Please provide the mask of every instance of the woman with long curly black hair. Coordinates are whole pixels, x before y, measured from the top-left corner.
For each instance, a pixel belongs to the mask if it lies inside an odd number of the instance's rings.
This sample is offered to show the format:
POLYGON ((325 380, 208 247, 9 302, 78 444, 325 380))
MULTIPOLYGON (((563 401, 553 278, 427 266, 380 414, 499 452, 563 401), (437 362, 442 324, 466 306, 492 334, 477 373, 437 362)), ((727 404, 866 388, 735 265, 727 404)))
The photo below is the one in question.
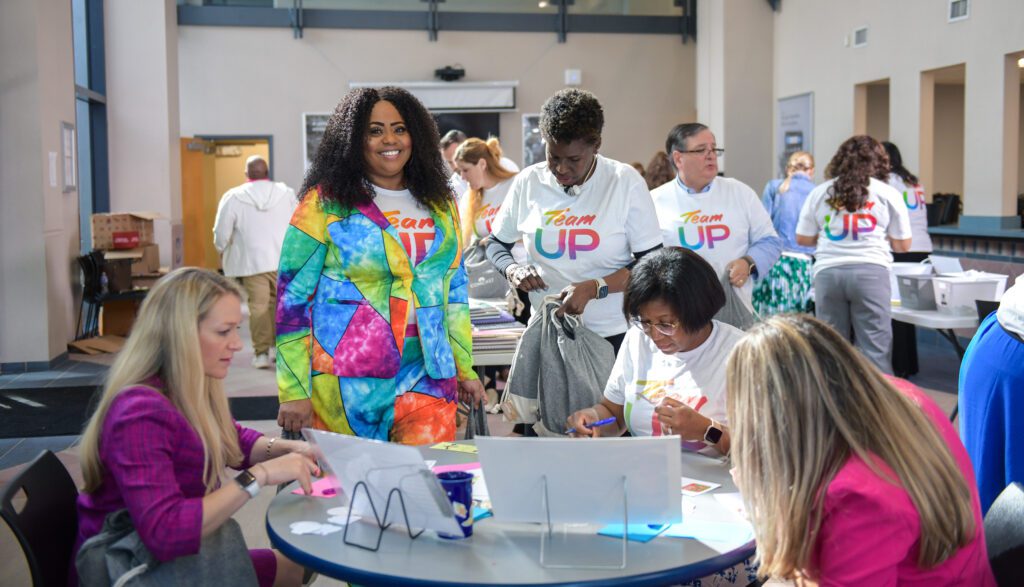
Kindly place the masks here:
POLYGON ((300 193, 300 202, 286 234, 279 267, 277 330, 277 375, 281 405, 278 421, 286 431, 296 432, 307 426, 370 438, 416 445, 454 439, 456 399, 475 400, 484 397, 483 388, 472 368, 470 323, 457 208, 438 148, 438 131, 431 115, 415 97, 399 87, 359 88, 346 95, 334 111, 300 193))
POLYGON ((826 167, 827 181, 813 190, 805 201, 796 230, 797 245, 817 246, 813 271, 817 316, 832 326, 846 339, 853 337, 856 347, 883 372, 892 373, 889 356, 892 333, 890 319, 891 287, 888 273, 892 262, 891 251, 902 252, 908 250, 911 242, 910 222, 901 195, 884 182, 889 172, 889 162, 884 148, 873 138, 861 134, 845 140, 826 167))

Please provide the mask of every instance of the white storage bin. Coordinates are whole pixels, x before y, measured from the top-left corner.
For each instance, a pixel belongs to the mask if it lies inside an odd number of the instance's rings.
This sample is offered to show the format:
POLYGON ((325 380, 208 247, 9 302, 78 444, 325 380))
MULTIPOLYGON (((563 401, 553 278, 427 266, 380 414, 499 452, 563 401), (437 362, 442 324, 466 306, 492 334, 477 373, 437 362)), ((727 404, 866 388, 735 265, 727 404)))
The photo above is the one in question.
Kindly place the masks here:
POLYGON ((937 310, 934 294, 934 286, 932 282, 934 276, 930 275, 898 275, 899 293, 902 307, 911 310, 937 310))
POLYGON ((977 313, 975 301, 979 300, 998 301, 1005 289, 1005 284, 1008 276, 1004 275, 975 272, 969 272, 959 275, 944 275, 936 276, 933 280, 935 301, 938 310, 945 313, 960 315, 973 315, 977 313))
POLYGON ((891 294, 892 301, 899 301, 901 297, 897 277, 903 275, 931 275, 933 271, 932 265, 926 263, 908 262, 893 262, 890 268, 891 294))

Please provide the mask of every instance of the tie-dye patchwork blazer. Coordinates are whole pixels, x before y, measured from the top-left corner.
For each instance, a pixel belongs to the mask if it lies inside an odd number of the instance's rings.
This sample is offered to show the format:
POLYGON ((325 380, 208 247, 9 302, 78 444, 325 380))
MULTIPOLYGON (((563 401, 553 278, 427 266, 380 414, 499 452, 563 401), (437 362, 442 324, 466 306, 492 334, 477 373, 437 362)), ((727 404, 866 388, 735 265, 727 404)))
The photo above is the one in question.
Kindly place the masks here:
POLYGON ((297 208, 286 233, 279 266, 276 347, 280 402, 311 398, 311 376, 316 372, 351 378, 393 378, 398 373, 409 315, 414 310, 427 374, 434 379, 476 379, 472 364, 466 273, 463 266, 457 208, 454 200, 439 211, 430 211, 435 225, 435 239, 421 262, 413 265, 396 231, 373 202, 351 208, 321 199, 316 189, 308 191, 297 208))

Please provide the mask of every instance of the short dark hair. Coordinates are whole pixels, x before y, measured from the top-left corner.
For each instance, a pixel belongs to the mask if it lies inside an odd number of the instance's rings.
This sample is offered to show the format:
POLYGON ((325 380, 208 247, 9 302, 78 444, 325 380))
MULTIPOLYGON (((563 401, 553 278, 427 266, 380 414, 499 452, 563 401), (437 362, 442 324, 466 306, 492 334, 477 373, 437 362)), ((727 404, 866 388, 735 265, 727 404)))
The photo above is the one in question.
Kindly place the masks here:
POLYGON ((725 305, 726 299, 723 287, 711 265, 703 258, 691 250, 678 247, 671 247, 657 250, 642 257, 632 269, 624 294, 623 311, 627 319, 639 316, 640 307, 652 301, 660 300, 670 306, 685 331, 695 332, 706 326, 725 305))
POLYGON ((604 122, 603 109, 596 97, 590 92, 574 88, 569 88, 558 92, 546 100, 542 106, 539 126, 542 135, 546 140, 557 143, 569 143, 576 140, 583 140, 590 144, 595 144, 600 141, 604 122))
POLYGON ((406 185, 417 202, 428 209, 440 209, 455 198, 448 181, 449 175, 437 146, 440 137, 433 117, 420 101, 405 89, 389 86, 377 88, 357 88, 346 94, 338 104, 328 122, 322 139, 298 195, 300 201, 310 189, 318 189, 321 201, 337 203, 347 207, 368 203, 373 200, 374 188, 367 178, 364 150, 372 108, 380 101, 387 101, 395 107, 404 121, 412 142, 411 156, 403 170, 406 185))
POLYGON ((694 122, 689 123, 683 123, 675 125, 670 131, 667 138, 665 151, 668 155, 671 162, 671 155, 673 151, 686 151, 686 139, 710 128, 702 123, 694 122))
POLYGON ((460 144, 466 141, 468 137, 467 137, 466 133, 458 129, 451 129, 443 135, 440 141, 440 148, 445 149, 454 144, 460 144))

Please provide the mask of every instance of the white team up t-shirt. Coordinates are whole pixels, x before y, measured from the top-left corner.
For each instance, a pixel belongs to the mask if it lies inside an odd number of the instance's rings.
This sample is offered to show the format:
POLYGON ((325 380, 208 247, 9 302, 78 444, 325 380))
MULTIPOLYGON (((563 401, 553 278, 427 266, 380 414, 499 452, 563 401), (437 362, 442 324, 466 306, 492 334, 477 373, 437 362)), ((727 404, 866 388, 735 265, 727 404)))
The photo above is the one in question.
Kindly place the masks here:
MULTIPOLYGON (((621 347, 604 392, 604 397, 614 403, 624 406, 624 418, 632 436, 659 436, 663 434, 654 410, 664 397, 671 397, 687 405, 704 416, 727 425, 726 404, 726 375, 724 366, 732 349, 744 335, 743 331, 713 319, 712 333, 704 343, 691 351, 669 354, 662 353, 649 337, 637 328, 630 328, 621 347)), ((718 450, 699 442, 689 442, 684 439, 683 448, 714 454, 718 450)))
POLYGON ((895 239, 911 239, 911 231, 907 208, 898 192, 890 186, 871 177, 868 188, 868 197, 863 206, 854 213, 834 209, 825 201, 829 198, 828 190, 835 181, 830 180, 816 187, 808 196, 803 205, 796 230, 796 235, 809 236, 818 236, 813 272, 815 276, 822 270, 850 264, 875 264, 890 268, 892 259, 888 237, 895 239))
MULTIPOLYGON (((527 167, 516 176, 505 200, 492 224, 493 233, 498 240, 508 243, 522 241, 526 248, 527 262, 536 266, 549 290, 530 292, 531 306, 538 313, 545 295, 556 295, 569 284, 604 277, 633 262, 633 253, 652 249, 661 243, 660 235, 651 229, 658 224, 650 194, 641 176, 630 166, 598 155, 594 173, 582 186, 578 196, 566 194, 544 162, 527 167)), ((582 316, 586 327, 605 337, 623 333, 628 326, 622 312, 622 293, 611 293, 606 298, 590 300, 582 316)))
MULTIPOLYGON (((421 207, 408 189, 396 191, 374 186, 375 194, 374 202, 398 234, 403 247, 409 256, 411 263, 415 265, 422 261, 433 244, 435 237, 435 223, 428 210, 421 207)), ((409 312, 409 324, 416 324, 416 312, 409 312)))
POLYGON ((887 183, 902 195, 903 202, 906 206, 910 221, 912 239, 910 251, 915 252, 930 252, 934 249, 928 231, 927 216, 924 187, 919 184, 907 185, 896 173, 890 173, 887 183))
MULTIPOLYGON (((665 247, 682 247, 694 251, 711 264, 720 279, 726 272, 726 266, 734 260, 746 255, 751 244, 765 237, 776 235, 772 222, 756 193, 747 185, 733 178, 715 177, 708 192, 690 194, 675 179, 651 191, 657 213, 665 247)), ((735 289, 747 306, 751 306, 753 280, 747 280, 743 286, 735 289)), ((771 267, 758 267, 759 275, 764 277, 771 267)))
MULTIPOLYGON (((504 181, 500 182, 491 188, 485 189, 479 206, 476 211, 473 220, 474 234, 479 240, 491 234, 493 222, 511 187, 514 176, 504 181)), ((517 242, 513 248, 512 253, 514 260, 518 263, 526 263, 526 254, 522 242, 517 242)), ((468 189, 462 197, 469 197, 468 189)))

